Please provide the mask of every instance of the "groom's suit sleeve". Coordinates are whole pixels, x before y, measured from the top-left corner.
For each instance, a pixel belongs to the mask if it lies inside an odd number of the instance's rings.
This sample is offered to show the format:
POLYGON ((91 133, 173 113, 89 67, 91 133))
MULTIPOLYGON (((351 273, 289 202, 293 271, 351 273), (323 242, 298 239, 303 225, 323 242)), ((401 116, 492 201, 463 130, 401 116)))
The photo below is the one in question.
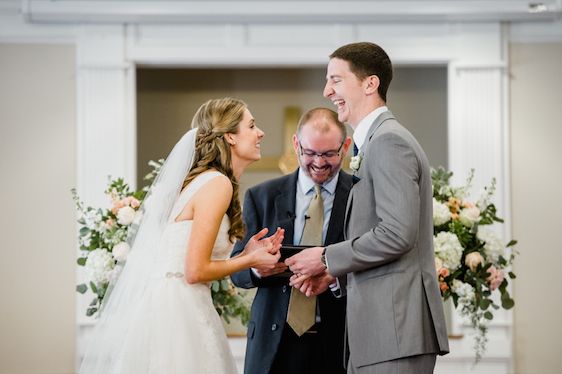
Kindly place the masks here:
MULTIPOLYGON (((264 227, 268 227, 268 231, 267 237, 275 232, 276 226, 272 225, 274 222, 265 222, 264 215, 265 207, 267 204, 267 199, 271 198, 270 194, 263 189, 259 191, 251 188, 246 191, 243 206, 243 217, 246 228, 246 233, 244 238, 240 241, 236 242, 232 252, 231 257, 239 255, 243 250, 246 244, 250 239, 254 235, 264 227), (260 196, 262 200, 257 200, 254 196, 260 196)), ((288 280, 277 277, 270 277, 258 278, 250 268, 231 274, 231 281, 238 287, 247 289, 257 287, 279 286, 288 284, 288 280)))
POLYGON ((362 232, 354 232, 353 228, 349 231, 348 240, 327 247, 326 256, 330 273, 335 276, 341 276, 345 274, 378 267, 396 260, 412 249, 416 242, 419 228, 420 200, 418 180, 420 167, 414 149, 402 136, 391 131, 387 131, 382 134, 374 134, 365 150, 365 156, 360 168, 367 168, 360 174, 361 180, 354 186, 350 216, 362 218, 362 210, 374 208, 378 221, 375 226, 362 232))

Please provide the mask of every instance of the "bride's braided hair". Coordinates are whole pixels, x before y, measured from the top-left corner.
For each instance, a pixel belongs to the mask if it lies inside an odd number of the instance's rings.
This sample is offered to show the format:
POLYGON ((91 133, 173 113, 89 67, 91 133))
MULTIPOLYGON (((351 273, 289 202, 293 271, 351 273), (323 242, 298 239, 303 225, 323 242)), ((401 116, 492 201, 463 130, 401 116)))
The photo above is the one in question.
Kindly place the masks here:
POLYGON ((200 107, 193 118, 191 128, 198 128, 193 165, 184 182, 183 187, 187 186, 196 176, 210 169, 215 169, 229 178, 233 187, 233 193, 231 201, 226 213, 230 221, 229 237, 231 242, 244 237, 244 229, 239 198, 239 184, 233 173, 231 157, 231 147, 224 137, 225 133, 238 133, 239 125, 243 118, 244 110, 248 107, 243 101, 229 97, 225 98, 209 100, 200 107))

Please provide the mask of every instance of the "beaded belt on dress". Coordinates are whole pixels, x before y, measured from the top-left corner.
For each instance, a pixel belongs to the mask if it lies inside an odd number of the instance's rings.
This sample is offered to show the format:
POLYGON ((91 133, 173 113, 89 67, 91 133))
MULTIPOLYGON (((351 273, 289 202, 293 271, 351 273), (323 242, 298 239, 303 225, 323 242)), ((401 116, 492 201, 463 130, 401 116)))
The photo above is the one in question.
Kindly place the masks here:
POLYGON ((184 276, 184 274, 180 272, 166 272, 165 275, 166 278, 183 278, 184 276))

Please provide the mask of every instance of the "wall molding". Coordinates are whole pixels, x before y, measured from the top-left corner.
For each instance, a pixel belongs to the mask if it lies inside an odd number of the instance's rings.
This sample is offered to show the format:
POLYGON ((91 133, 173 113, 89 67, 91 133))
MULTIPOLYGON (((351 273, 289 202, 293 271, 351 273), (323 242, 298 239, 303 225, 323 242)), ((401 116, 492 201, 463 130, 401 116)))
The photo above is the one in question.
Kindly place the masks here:
POLYGON ((459 0, 452 2, 434 1, 401 1, 398 7, 396 1, 384 0, 375 1, 363 0, 340 1, 334 0, 325 0, 320 3, 316 0, 290 1, 275 0, 259 1, 190 0, 186 1, 136 1, 116 0, 99 5, 99 1, 89 0, 22 0, 22 9, 24 17, 31 22, 127 23, 206 23, 243 22, 264 22, 268 23, 287 22, 399 22, 455 21, 484 22, 553 20, 561 17, 560 2, 554 0, 544 1, 539 5, 519 0, 505 1, 491 0, 487 1, 459 0))

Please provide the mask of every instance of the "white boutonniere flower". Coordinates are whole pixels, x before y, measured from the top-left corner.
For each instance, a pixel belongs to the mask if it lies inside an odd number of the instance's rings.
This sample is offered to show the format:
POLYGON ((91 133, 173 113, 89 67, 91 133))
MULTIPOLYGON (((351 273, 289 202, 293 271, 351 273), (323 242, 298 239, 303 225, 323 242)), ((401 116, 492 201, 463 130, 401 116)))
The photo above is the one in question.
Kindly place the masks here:
POLYGON ((349 165, 352 170, 356 172, 358 171, 362 160, 362 156, 360 153, 359 155, 351 157, 350 164, 351 165, 349 165))

